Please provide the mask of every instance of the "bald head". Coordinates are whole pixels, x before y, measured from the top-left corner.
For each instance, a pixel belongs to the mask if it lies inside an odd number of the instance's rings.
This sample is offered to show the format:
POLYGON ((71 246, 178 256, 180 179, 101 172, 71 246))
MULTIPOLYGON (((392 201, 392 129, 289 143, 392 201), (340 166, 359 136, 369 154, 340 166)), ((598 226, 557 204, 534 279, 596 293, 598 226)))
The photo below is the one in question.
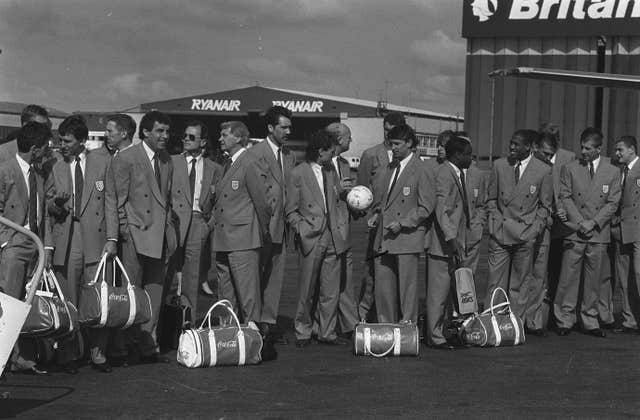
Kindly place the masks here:
POLYGON ((328 125, 325 130, 329 135, 332 141, 336 147, 336 156, 349 150, 351 141, 351 132, 348 126, 342 123, 335 122, 328 125))

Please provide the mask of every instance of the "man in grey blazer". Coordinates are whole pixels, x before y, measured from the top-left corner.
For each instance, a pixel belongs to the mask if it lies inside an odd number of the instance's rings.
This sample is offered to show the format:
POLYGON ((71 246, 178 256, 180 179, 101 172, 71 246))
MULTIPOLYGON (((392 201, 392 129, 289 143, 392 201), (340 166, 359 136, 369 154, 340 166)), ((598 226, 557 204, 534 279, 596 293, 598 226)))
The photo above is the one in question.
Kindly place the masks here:
POLYGON ((614 329, 613 333, 637 334, 639 330, 640 313, 640 202, 640 166, 637 152, 638 144, 636 138, 632 136, 623 136, 616 144, 616 156, 622 167, 622 173, 621 198, 612 222, 612 236, 615 243, 615 260, 616 276, 619 282, 622 293, 622 323, 614 329))
POLYGON ((184 153, 172 157, 173 169, 172 192, 172 208, 178 219, 178 248, 172 260, 172 267, 171 272, 175 271, 181 282, 182 293, 188 300, 192 316, 196 317, 198 292, 200 285, 206 280, 203 276, 202 263, 207 256, 202 253, 207 250, 207 246, 213 226, 212 213, 213 194, 215 185, 222 175, 222 166, 202 156, 208 140, 208 132, 205 124, 197 120, 189 120, 186 124, 182 141, 184 153))
MULTIPOLYGON (((118 230, 118 220, 115 187, 109 174, 111 156, 101 149, 87 151, 84 144, 88 137, 88 129, 82 116, 74 115, 65 119, 60 125, 58 129, 63 160, 57 161, 53 167, 47 193, 47 206, 50 216, 54 246, 53 263, 67 299, 77 307, 80 288, 93 281, 100 260, 103 254, 114 256, 117 252, 118 230)), ((92 368, 108 374, 111 370, 106 358, 106 348, 109 336, 108 329, 88 329, 88 335, 92 368)), ((66 369, 70 371, 76 370, 73 362, 77 353, 77 340, 67 340, 58 352, 59 362, 68 364, 66 369)))
POLYGON ((317 301, 317 342, 330 345, 347 344, 346 340, 338 337, 335 330, 340 292, 340 260, 347 248, 346 233, 349 227, 348 221, 339 216, 337 206, 341 199, 341 187, 331 161, 335 151, 335 146, 326 131, 322 130, 313 134, 309 140, 306 151, 306 161, 293 170, 287 186, 288 190, 286 208, 287 219, 296 236, 296 242, 300 257, 299 294, 295 319, 296 347, 305 347, 310 344, 314 326, 314 313, 313 302, 317 301))
MULTIPOLYGON (((364 151, 361 156, 358 168, 357 184, 365 186, 371 190, 375 195, 376 190, 375 185, 385 178, 388 167, 393 158, 390 142, 388 136, 389 131, 397 126, 405 124, 405 118, 402 113, 393 111, 386 114, 383 119, 383 125, 384 137, 383 142, 364 151)), ((371 318, 370 312, 372 311, 374 303, 374 264, 371 258, 376 252, 373 247, 376 231, 370 228, 368 236, 367 259, 367 268, 364 276, 359 306, 359 315, 360 319, 367 319, 371 318)), ((370 211, 368 219, 373 215, 370 211)), ((376 202, 375 196, 373 201, 376 202)))
POLYGON ((489 272, 488 291, 485 301, 485 308, 489 308, 492 294, 497 287, 501 287, 508 293, 513 312, 523 319, 527 304, 528 295, 526 281, 532 270, 534 248, 536 241, 541 241, 544 230, 548 225, 553 195, 551 168, 532 156, 532 146, 539 135, 535 130, 516 130, 510 141, 509 157, 496 160, 491 173, 488 192, 488 226, 490 235, 488 265, 489 272))
POLYGON ((267 124, 268 134, 266 139, 256 144, 248 150, 257 160, 266 175, 266 189, 267 199, 271 208, 271 219, 269 225, 271 240, 271 245, 262 249, 260 273, 261 277, 262 309, 261 321, 263 329, 281 344, 287 344, 286 337, 274 330, 276 325, 284 275, 284 266, 287 247, 291 241, 285 221, 284 206, 286 194, 286 182, 295 164, 295 157, 285 145, 293 128, 291 122, 292 116, 291 111, 281 106, 273 106, 266 111, 265 118, 267 124))
POLYGON ((230 300, 243 322, 259 324, 262 316, 262 302, 260 290, 260 251, 263 246, 269 246, 271 241, 269 227, 271 216, 271 207, 267 200, 265 182, 266 176, 254 155, 245 149, 250 134, 244 123, 237 121, 221 123, 220 148, 230 156, 222 176, 216 185, 213 206, 213 247, 216 254, 216 261, 218 280, 219 298, 230 300))
POLYGON ((572 231, 565 241, 561 273, 554 303, 554 309, 559 335, 564 336, 568 334, 578 318, 583 329, 592 336, 605 337, 606 333, 599 326, 597 304, 601 288, 600 279, 602 261, 611 238, 610 225, 611 219, 617 209, 621 194, 619 169, 610 164, 609 160, 600 156, 603 137, 601 132, 594 128, 586 128, 581 135, 581 160, 569 163, 562 168, 560 194, 560 199, 567 213, 568 220, 566 224, 572 231))
POLYGON ((416 143, 415 132, 407 125, 399 125, 390 130, 388 135, 392 146, 393 161, 384 178, 379 180, 374 187, 374 203, 368 224, 376 233, 373 248, 379 256, 374 259, 375 275, 375 300, 379 322, 395 323, 399 321, 417 323, 418 313, 418 302, 417 285, 419 256, 424 250, 425 222, 435 207, 435 190, 429 182, 423 163, 412 151, 416 143))
POLYGON ((144 288, 150 296, 152 309, 152 317, 150 321, 140 326, 131 327, 128 332, 138 344, 143 363, 169 362, 169 359, 159 354, 156 330, 164 293, 166 268, 167 261, 175 252, 177 245, 176 231, 171 209, 171 186, 173 175, 173 165, 165 147, 169 138, 170 120, 168 116, 157 111, 152 111, 145 114, 140 123, 139 132, 142 142, 120 151, 112 160, 112 172, 116 189, 120 236, 124 266, 137 286, 144 288))

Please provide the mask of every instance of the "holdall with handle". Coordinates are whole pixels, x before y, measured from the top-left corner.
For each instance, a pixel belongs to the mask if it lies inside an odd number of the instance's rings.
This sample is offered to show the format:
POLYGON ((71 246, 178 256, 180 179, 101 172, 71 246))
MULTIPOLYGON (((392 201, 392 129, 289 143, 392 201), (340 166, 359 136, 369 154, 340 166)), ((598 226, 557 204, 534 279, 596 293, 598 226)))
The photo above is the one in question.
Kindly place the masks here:
POLYGON ((66 300, 64 295, 55 275, 51 269, 47 269, 43 271, 40 283, 30 286, 40 288, 35 293, 31 308, 28 314, 20 334, 24 336, 55 338, 63 337, 71 334, 78 330, 78 313, 75 306, 70 302, 66 300))
POLYGON ((513 346, 525 343, 525 334, 522 320, 515 314, 511 311, 508 297, 506 293, 503 289, 498 287, 493 291, 491 299, 491 306, 479 315, 475 315, 465 320, 460 331, 461 340, 466 344, 484 347, 513 346), (496 305, 494 301, 498 292, 501 292, 507 301, 496 305))
POLYGON ((263 341, 261 334, 255 324, 241 325, 229 301, 225 300, 220 300, 210 307, 199 328, 186 330, 181 334, 177 354, 177 360, 179 364, 192 368, 228 365, 238 365, 257 364, 261 362, 261 356, 263 341), (216 327, 211 327, 211 318, 214 309, 220 307, 231 315, 232 325, 216 327))
POLYGON ((378 357, 393 356, 417 356, 419 353, 419 333, 417 324, 413 323, 400 324, 384 323, 370 323, 360 322, 355 327, 353 336, 354 340, 354 351, 355 355, 361 355, 378 357))
POLYGON ((118 257, 114 257, 113 265, 113 274, 112 285, 108 284, 105 278, 107 254, 103 254, 92 282, 81 288, 79 307, 79 322, 84 326, 99 328, 109 327, 125 329, 131 326, 148 322, 151 318, 152 314, 150 297, 144 289, 134 286, 131 282, 126 271, 118 257), (115 286, 116 266, 121 270, 123 280, 123 284, 120 288, 115 286))

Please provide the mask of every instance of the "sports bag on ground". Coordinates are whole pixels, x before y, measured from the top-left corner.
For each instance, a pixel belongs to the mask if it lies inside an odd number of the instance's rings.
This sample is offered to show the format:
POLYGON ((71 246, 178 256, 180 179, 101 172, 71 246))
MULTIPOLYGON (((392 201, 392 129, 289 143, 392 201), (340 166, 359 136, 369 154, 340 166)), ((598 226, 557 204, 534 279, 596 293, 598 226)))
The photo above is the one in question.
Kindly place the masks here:
POLYGON ((81 288, 79 303, 79 321, 84 326, 98 328, 111 327, 125 329, 133 325, 145 323, 151 319, 152 312, 150 298, 146 291, 133 285, 130 280, 121 262, 118 257, 114 257, 113 265, 113 278, 111 286, 105 279, 107 254, 104 254, 100 261, 93 281, 86 286, 81 288), (121 287, 115 287, 116 264, 122 274, 123 283, 121 287))
POLYGON ((355 355, 361 355, 378 357, 393 356, 417 356, 419 353, 419 333, 417 324, 411 323, 402 324, 382 323, 368 323, 362 322, 356 325, 353 336, 354 340, 354 351, 355 355))
POLYGON ((525 343, 525 335, 522 320, 511 311, 507 294, 503 289, 498 287, 493 291, 491 299, 491 306, 479 315, 474 315, 464 321, 460 333, 462 342, 469 345, 484 347, 513 346, 525 343), (496 305, 494 302, 499 291, 505 296, 506 301, 496 305))
POLYGON ((261 362, 261 355, 263 340, 260 332, 255 324, 241 325, 228 300, 220 300, 211 306, 198 329, 190 329, 183 332, 180 337, 177 355, 178 363, 190 368, 231 365, 257 364, 261 362), (215 308, 220 308, 230 315, 232 320, 231 325, 218 326, 212 327, 211 322, 212 313, 215 308))
POLYGON ((70 302, 66 300, 62 290, 52 270, 45 268, 40 283, 30 286, 41 288, 36 291, 30 310, 21 331, 21 335, 36 337, 58 338, 66 336, 73 333, 78 330, 78 313, 75 306, 70 302))

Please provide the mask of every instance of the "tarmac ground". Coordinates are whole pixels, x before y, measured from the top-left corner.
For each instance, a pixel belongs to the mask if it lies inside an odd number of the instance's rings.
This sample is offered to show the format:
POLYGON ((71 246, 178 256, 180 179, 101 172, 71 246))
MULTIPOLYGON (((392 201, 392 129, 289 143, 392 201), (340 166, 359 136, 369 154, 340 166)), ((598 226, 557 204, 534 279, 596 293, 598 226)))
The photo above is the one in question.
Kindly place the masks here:
MULTIPOLYGON (((575 331, 565 338, 552 333, 546 338, 527 336, 523 346, 498 348, 474 348, 451 351, 433 350, 421 344, 419 357, 383 358, 356 357, 348 346, 328 346, 316 343, 300 350, 293 345, 293 319, 296 298, 297 256, 291 253, 288 257, 279 324, 292 343, 278 347, 279 359, 254 366, 187 369, 177 364, 135 365, 125 368, 115 368, 111 374, 99 374, 85 365, 77 375, 58 373, 45 377, 8 374, 6 380, 0 383, 0 418, 70 419, 79 418, 175 418, 248 419, 355 418, 361 419, 476 418, 640 418, 640 335, 609 335, 603 340, 575 331)), ((365 228, 363 222, 355 222, 353 228, 355 273, 360 276, 364 267, 365 228)), ((483 298, 486 288, 486 250, 476 277, 479 300, 483 298)), ((201 295, 200 308, 204 313, 213 300, 201 295)), ((175 361, 175 351, 169 354, 175 361)))

